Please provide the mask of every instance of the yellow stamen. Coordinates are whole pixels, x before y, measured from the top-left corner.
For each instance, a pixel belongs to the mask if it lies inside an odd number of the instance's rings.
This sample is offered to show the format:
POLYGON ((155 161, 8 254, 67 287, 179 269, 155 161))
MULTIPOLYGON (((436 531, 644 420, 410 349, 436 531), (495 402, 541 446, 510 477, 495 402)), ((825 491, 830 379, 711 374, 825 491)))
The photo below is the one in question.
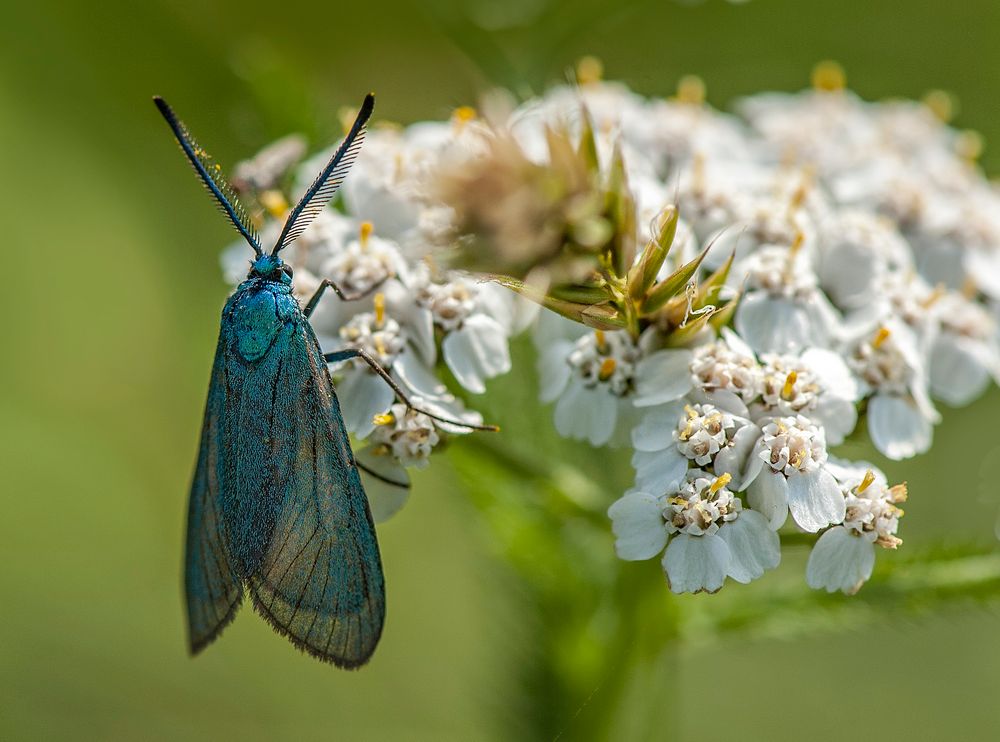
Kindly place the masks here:
POLYGON ((710 487, 710 492, 713 494, 724 487, 731 481, 732 477, 730 473, 724 473, 715 480, 710 487))
POLYGON ((971 130, 966 130, 959 133, 955 141, 955 149, 958 156, 971 164, 977 161, 982 154, 984 147, 984 142, 982 137, 978 132, 971 130))
POLYGON ((599 378, 602 382, 608 380, 614 373, 616 366, 616 360, 611 357, 603 359, 599 372, 599 378))
POLYGON ((705 185, 705 156, 700 152, 694 155, 692 166, 692 175, 693 187, 696 193, 703 192, 705 185))
POLYGON ((907 500, 908 492, 907 484, 905 482, 893 486, 889 488, 890 500, 895 503, 904 502, 907 500))
POLYGON ((798 377, 796 371, 792 370, 788 374, 781 392, 781 397, 786 400, 788 400, 792 398, 794 392, 794 388, 798 377))
POLYGON ((391 413, 384 413, 380 414, 373 415, 373 422, 375 425, 382 426, 392 424, 395 422, 395 416, 391 413))
POLYGON ((931 293, 924 300, 920 302, 921 306, 925 309, 929 309, 945 295, 946 290, 943 284, 937 284, 931 293))
POLYGON ((687 505, 687 500, 681 497, 672 497, 667 499, 668 504, 674 505, 683 506, 687 505))
POLYGON ((790 280, 794 273, 796 259, 803 245, 805 237, 801 231, 798 231, 789 249, 788 257, 785 269, 786 280, 790 280))
POLYGON ((385 296, 383 292, 379 292, 374 295, 373 301, 375 314, 376 326, 380 327, 383 325, 385 317, 385 296))
POLYGON ((576 67, 576 76, 578 84, 585 85, 596 83, 601 81, 603 77, 603 64, 599 58, 591 55, 586 55, 578 60, 576 67))
POLYGON ((716 412, 704 419, 703 427, 708 430, 710 434, 714 435, 718 433, 722 430, 722 423, 723 421, 721 413, 716 412))
POLYGON ((456 130, 459 131, 467 124, 477 118, 477 113, 476 109, 470 106, 460 106, 453 111, 452 120, 456 130))
POLYGON ((384 339, 379 335, 374 336, 374 342, 376 350, 380 357, 385 357, 387 354, 386 345, 385 347, 384 339))
POLYGON ((789 206, 789 213, 791 214, 801 208, 807 197, 812 186, 813 176, 813 171, 807 170, 803 175, 802 180, 799 185, 793 193, 789 206))
POLYGON ((866 472, 860 484, 855 489, 856 494, 862 494, 875 480, 875 473, 870 469, 866 471, 866 472))
POLYGON ((364 221, 360 224, 359 231, 359 240, 362 248, 366 248, 369 239, 374 229, 372 222, 368 221, 364 221))
POLYGON ((872 342, 872 347, 876 349, 880 348, 890 336, 891 333, 889 329, 883 326, 877 332, 872 342))
POLYGON ((966 275, 961 288, 961 292, 964 298, 971 300, 975 300, 979 293, 979 290, 975 280, 971 275, 966 275))
POLYGON ((922 100, 923 104, 927 107, 936 118, 943 123, 948 123, 954 116, 957 106, 957 102, 953 95, 943 90, 931 90, 926 93, 922 100))
POLYGON ((686 404, 684 407, 684 411, 689 419, 694 419, 698 417, 698 412, 691 406, 686 404))
POLYGON ((813 88, 818 91, 825 92, 838 92, 843 91, 846 87, 846 75, 841 65, 834 61, 830 60, 824 60, 817 64, 813 69, 811 76, 811 83, 813 88))
POLYGON ((607 348, 606 337, 604 331, 599 330, 595 330, 595 339, 596 345, 598 352, 602 354, 607 352, 607 348))
POLYGON ((677 102, 685 103, 695 105, 700 105, 704 103, 706 95, 706 87, 704 81, 699 76, 693 75, 685 75, 679 80, 676 95, 677 102))
POLYGON ((280 191, 274 190, 265 190, 259 196, 259 200, 262 205, 272 217, 278 218, 284 215, 288 208, 288 204, 284 196, 280 191))
POLYGON ((802 231, 798 231, 790 247, 790 251, 793 259, 800 251, 804 243, 805 237, 802 231))
POLYGON ((884 548, 895 549, 903 543, 901 538, 890 535, 889 535, 876 539, 876 543, 884 548))

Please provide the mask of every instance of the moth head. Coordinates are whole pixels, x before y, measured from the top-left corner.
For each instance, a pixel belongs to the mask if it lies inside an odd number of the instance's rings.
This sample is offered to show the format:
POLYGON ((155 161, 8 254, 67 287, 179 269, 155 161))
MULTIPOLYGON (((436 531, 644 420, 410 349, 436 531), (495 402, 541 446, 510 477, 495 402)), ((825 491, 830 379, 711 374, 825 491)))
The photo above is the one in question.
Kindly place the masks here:
POLYGON ((249 278, 261 278, 286 284, 291 284, 293 272, 291 266, 283 262, 281 258, 275 255, 262 254, 252 262, 249 274, 249 278))

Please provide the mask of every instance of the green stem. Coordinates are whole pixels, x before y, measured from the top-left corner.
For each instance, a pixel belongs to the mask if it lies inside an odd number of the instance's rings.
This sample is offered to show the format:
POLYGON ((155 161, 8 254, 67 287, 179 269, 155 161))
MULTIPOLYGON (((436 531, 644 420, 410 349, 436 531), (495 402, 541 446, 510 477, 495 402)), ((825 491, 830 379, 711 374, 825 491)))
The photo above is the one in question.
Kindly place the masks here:
POLYGON ((533 629, 534 662, 520 669, 532 735, 539 739, 605 740, 613 737, 623 704, 639 668, 653 666, 678 634, 676 605, 671 601, 664 606, 663 580, 657 564, 634 564, 614 560, 606 504, 580 502, 553 485, 559 478, 548 459, 536 460, 482 436, 466 438, 463 452, 455 449, 448 455, 470 482, 490 481, 489 492, 470 488, 468 493, 527 593, 525 620, 533 629))

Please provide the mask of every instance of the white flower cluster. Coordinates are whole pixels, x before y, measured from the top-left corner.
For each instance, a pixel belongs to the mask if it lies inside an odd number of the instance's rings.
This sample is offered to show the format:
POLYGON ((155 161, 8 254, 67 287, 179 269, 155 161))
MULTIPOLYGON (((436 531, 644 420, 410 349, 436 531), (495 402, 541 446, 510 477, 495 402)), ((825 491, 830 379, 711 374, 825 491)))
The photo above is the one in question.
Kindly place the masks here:
MULTIPOLYGON (((444 369, 469 393, 483 393, 486 380, 510 370, 508 339, 533 319, 524 302, 506 289, 439 266, 433 247, 479 229, 496 237, 507 262, 559 261, 561 239, 574 246, 565 275, 573 277, 591 245, 606 245, 608 224, 576 156, 634 198, 634 242, 653 251, 670 205, 680 212, 667 258, 646 261, 640 248, 634 266, 657 265, 663 282, 697 264, 675 302, 641 315, 646 294, 629 295, 643 321, 596 330, 545 311, 535 326, 542 401, 555 403, 555 425, 562 435, 602 445, 632 445, 636 484, 609 509, 620 557, 642 560, 663 552, 664 569, 674 592, 718 591, 727 577, 747 583, 780 562, 778 530, 787 522, 818 536, 806 577, 812 587, 853 592, 871 575, 875 545, 894 549, 903 488, 889 486, 875 467, 839 461, 827 451, 853 433, 861 417, 877 450, 895 460, 927 451, 938 416, 932 396, 950 405, 969 404, 1000 376, 1000 194, 974 164, 978 140, 943 124, 940 93, 925 102, 865 103, 844 88, 836 67, 820 67, 810 92, 752 96, 731 116, 708 107, 700 80, 685 77, 675 99, 648 99, 600 77, 592 60, 580 69, 580 82, 516 106, 500 95, 487 100, 483 120, 472 108, 457 109, 450 121, 372 130, 343 190, 343 212, 325 211, 289 252, 297 290, 307 297, 322 279, 331 279, 355 300, 324 299, 311 320, 325 348, 363 348, 429 412, 471 422, 482 421, 447 391, 438 374, 444 369), (465 163, 488 163, 470 187, 452 177, 449 190, 434 187, 437 172, 461 172, 465 163), (441 201, 443 192, 465 201, 462 229, 456 227, 459 209, 441 201), (554 131, 593 145, 573 154, 554 131)), ((347 428, 370 443, 358 459, 390 482, 400 477, 404 466, 421 466, 446 433, 466 432, 395 404, 393 393, 366 365, 351 361, 334 368, 347 428)), ((621 283, 621 270, 604 276, 599 291, 622 292, 650 281, 621 283)), ((239 280, 246 251, 241 245, 227 260, 230 277, 239 280)), ((278 218, 285 203, 264 191, 258 201, 278 218)), ((578 320, 600 304, 573 303, 578 320)), ((308 178, 329 152, 299 171, 308 178)))
MULTIPOLYGON (((382 128, 371 131, 343 187, 343 211, 325 209, 282 257, 294 270, 293 289, 303 305, 324 279, 332 280, 347 297, 346 302, 328 290, 310 319, 323 350, 356 349, 366 351, 407 394, 417 410, 399 404, 391 387, 360 358, 330 365, 347 430, 366 444, 356 451, 376 520, 387 518, 404 503, 408 467, 422 468, 446 436, 468 433, 469 429, 427 416, 422 410, 444 419, 480 426, 483 416, 466 408, 447 388, 441 377, 444 368, 467 393, 483 394, 487 380, 510 370, 508 338, 531 321, 531 305, 503 287, 435 266, 428 234, 438 219, 439 207, 428 206, 424 190, 426 168, 443 158, 464 155, 475 139, 465 135, 477 125, 460 110, 451 122, 418 124, 405 130, 382 128)), ((321 152, 292 171, 293 186, 288 199, 277 187, 282 171, 257 174, 254 165, 259 157, 239 165, 247 180, 255 184, 254 198, 268 211, 262 228, 264 241, 276 235, 291 196, 298 195, 333 152, 321 152)), ((246 246, 237 244, 223 254, 223 267, 230 281, 237 284, 246 273, 246 246)))
POLYGON ((941 96, 928 103, 866 103, 841 87, 834 67, 819 70, 817 89, 794 95, 760 95, 741 102, 738 117, 706 106, 696 81, 687 80, 676 100, 646 100, 621 85, 593 80, 574 88, 560 87, 514 111, 509 127, 530 152, 543 127, 578 122, 583 108, 594 122, 602 165, 607 166, 614 146, 621 149, 641 215, 641 231, 668 204, 677 204, 681 218, 664 276, 706 250, 701 277, 733 260, 726 284, 731 294, 742 293, 730 328, 703 331, 680 348, 666 347, 658 327, 649 327, 636 339, 622 332, 595 332, 547 313, 537 331, 543 400, 556 402, 556 426, 562 434, 601 445, 622 440, 630 427, 636 486, 610 508, 620 558, 647 559, 660 552, 673 591, 717 591, 727 576, 747 582, 779 563, 777 531, 788 518, 801 531, 819 533, 806 578, 810 586, 853 593, 871 574, 875 545, 895 549, 901 487, 890 488, 875 467, 838 461, 827 451, 853 433, 862 415, 875 448, 897 461, 927 451, 938 416, 931 397, 952 405, 969 404, 1000 376, 997 309, 1000 298, 1000 195, 970 159, 972 136, 954 131, 935 116, 941 96))

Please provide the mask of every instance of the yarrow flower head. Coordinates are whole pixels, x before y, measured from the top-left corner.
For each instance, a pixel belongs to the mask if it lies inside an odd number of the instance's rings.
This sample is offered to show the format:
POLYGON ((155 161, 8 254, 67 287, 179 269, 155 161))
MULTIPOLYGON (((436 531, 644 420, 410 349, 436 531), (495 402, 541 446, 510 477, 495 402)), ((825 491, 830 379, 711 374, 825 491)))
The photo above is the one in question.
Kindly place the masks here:
MULTIPOLYGON (((806 575, 813 588, 853 592, 870 576, 876 547, 895 548, 904 487, 891 487, 873 466, 840 461, 829 451, 864 430, 882 454, 899 461, 928 450, 939 417, 931 396, 952 406, 969 404, 1000 376, 1000 194, 976 167, 977 138, 945 125, 939 101, 869 103, 849 92, 837 65, 818 66, 811 91, 748 97, 731 116, 707 105, 703 81, 687 76, 670 99, 645 98, 621 84, 601 80, 601 65, 589 58, 578 66, 577 81, 518 104, 510 96, 494 95, 478 110, 463 105, 444 121, 374 127, 344 188, 343 211, 325 210, 284 256, 295 269, 295 294, 305 302, 324 279, 335 281, 346 300, 326 294, 310 319, 323 346, 360 349, 399 387, 420 400, 423 412, 407 409, 369 366, 354 359, 332 366, 348 428, 363 444, 358 457, 373 490, 407 480, 406 467, 423 467, 446 440, 482 420, 454 394, 485 394, 491 380, 511 370, 510 338, 533 323, 541 400, 553 404, 559 434, 598 446, 631 445, 636 485, 609 508, 619 557, 642 560, 660 554, 672 590, 717 591, 728 577, 746 583, 778 564, 779 532, 795 529, 818 535, 806 575)), ((244 164, 239 186, 261 216, 263 238, 274 237, 294 191, 304 189, 316 165, 296 166, 302 145, 293 139, 244 164)), ((227 275, 236 282, 247 270, 243 247, 223 257, 227 275)), ((391 489, 388 497, 373 496, 373 512, 390 514, 406 499, 391 489)))
POLYGON ((699 469, 691 469, 680 486, 671 493, 655 494, 642 490, 630 492, 612 505, 608 511, 616 538, 616 551, 621 558, 631 560, 648 559, 663 551, 662 565, 673 592, 717 592, 728 577, 745 583, 762 576, 765 570, 776 567, 780 558, 778 538, 761 515, 753 511, 743 509, 741 501, 727 487, 731 477, 727 474, 717 477, 699 469))
POLYGON ((589 441, 593 445, 602 445, 612 440, 622 424, 632 421, 632 401, 636 380, 636 366, 641 357, 641 350, 625 332, 590 330, 550 315, 542 320, 550 329, 537 335, 543 402, 556 401, 555 424, 558 431, 565 436, 589 441), (555 337, 550 343, 546 338, 547 333, 555 337))
POLYGON ((790 511, 796 524, 803 530, 812 532, 843 519, 845 505, 843 496, 832 474, 826 469, 827 453, 823 430, 801 415, 776 418, 762 427, 762 433, 757 446, 757 475, 750 477, 748 496, 751 506, 765 515, 774 528, 780 527, 790 511))

